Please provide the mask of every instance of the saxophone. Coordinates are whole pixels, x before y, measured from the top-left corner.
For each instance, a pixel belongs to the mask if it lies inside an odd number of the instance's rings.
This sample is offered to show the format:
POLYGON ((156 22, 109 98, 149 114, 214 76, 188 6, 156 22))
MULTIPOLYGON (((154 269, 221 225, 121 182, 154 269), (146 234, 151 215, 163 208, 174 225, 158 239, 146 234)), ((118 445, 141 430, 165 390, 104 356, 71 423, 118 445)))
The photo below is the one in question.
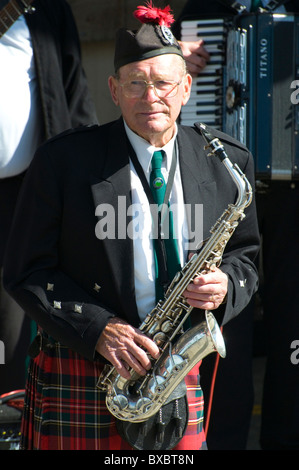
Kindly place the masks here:
POLYGON ((142 332, 153 340, 160 347, 161 354, 157 360, 152 359, 153 366, 146 376, 141 376, 131 369, 131 379, 127 380, 118 374, 113 366, 109 365, 105 366, 97 384, 98 388, 106 392, 106 405, 110 412, 120 420, 138 423, 145 421, 157 413, 173 394, 178 394, 181 387, 178 386, 191 369, 202 359, 209 354, 216 351, 222 357, 226 356, 225 346, 221 331, 213 314, 209 311, 205 311, 205 320, 196 326, 182 333, 183 326, 191 312, 193 308, 187 302, 182 293, 198 273, 205 274, 220 265, 225 247, 240 221, 245 217, 244 210, 252 201, 252 189, 250 183, 237 165, 231 163, 220 140, 211 135, 204 124, 198 125, 206 143, 205 149, 211 148, 211 155, 216 155, 225 166, 238 188, 238 196, 235 204, 230 204, 211 229, 211 236, 175 276, 168 288, 164 297, 146 317, 139 328, 142 332))

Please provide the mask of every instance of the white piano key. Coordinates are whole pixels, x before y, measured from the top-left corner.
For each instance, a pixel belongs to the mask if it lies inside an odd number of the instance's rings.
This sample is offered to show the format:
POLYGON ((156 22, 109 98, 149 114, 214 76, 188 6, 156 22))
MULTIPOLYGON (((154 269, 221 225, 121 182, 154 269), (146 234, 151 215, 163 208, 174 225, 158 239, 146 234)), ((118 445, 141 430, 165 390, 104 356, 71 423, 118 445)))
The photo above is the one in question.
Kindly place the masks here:
POLYGON ((195 41, 199 39, 203 39, 208 45, 210 43, 211 45, 216 44, 220 45, 223 44, 223 36, 221 35, 209 36, 205 36, 205 35, 202 31, 198 31, 190 34, 182 33, 181 36, 181 40, 184 41, 195 41))
POLYGON ((186 20, 182 21, 182 25, 188 27, 188 25, 193 25, 193 26, 199 23, 203 24, 218 23, 223 23, 225 19, 221 18, 215 18, 209 17, 211 18, 205 18, 190 20, 186 20))
POLYGON ((213 114, 215 118, 215 114, 219 114, 220 110, 219 106, 214 105, 208 106, 203 105, 199 101, 198 105, 192 106, 185 106, 181 111, 181 115, 183 116, 189 113, 195 113, 199 112, 202 114, 213 114))
POLYGON ((189 106, 193 106, 195 104, 193 103, 209 104, 214 104, 218 106, 220 106, 222 102, 222 98, 221 96, 217 96, 214 94, 215 95, 211 95, 211 97, 207 98, 206 95, 198 95, 190 97, 189 101, 188 102, 184 107, 185 108, 189 106))
POLYGON ((180 124, 185 126, 192 127, 193 127, 195 122, 204 122, 205 124, 210 126, 216 129, 221 130, 221 123, 219 123, 214 120, 208 121, 210 120, 204 120, 199 117, 195 116, 194 119, 188 119, 183 121, 182 120, 180 124))
POLYGON ((215 84, 211 83, 212 84, 206 85, 201 84, 201 85, 190 90, 192 94, 192 91, 196 91, 199 96, 202 92, 206 91, 210 92, 214 91, 218 91, 221 87, 220 87, 215 84))

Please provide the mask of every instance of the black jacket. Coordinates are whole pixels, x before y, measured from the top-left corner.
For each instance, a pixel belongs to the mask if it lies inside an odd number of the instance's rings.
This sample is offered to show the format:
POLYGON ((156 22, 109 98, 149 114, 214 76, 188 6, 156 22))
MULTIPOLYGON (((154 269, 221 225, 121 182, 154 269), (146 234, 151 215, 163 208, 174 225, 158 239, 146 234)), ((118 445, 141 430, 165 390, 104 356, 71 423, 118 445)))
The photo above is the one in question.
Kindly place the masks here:
MULTIPOLYGON (((122 119, 108 124, 70 131, 49 141, 39 149, 25 179, 10 238, 4 270, 4 281, 6 289, 32 318, 51 336, 90 359, 94 358, 96 342, 110 317, 118 315, 137 327, 140 323, 135 298, 133 260, 133 241, 129 238, 107 238, 100 241, 95 232, 97 222, 96 209, 99 204, 108 204, 116 209, 116 222, 119 196, 124 196, 128 207, 131 203, 131 194, 128 151, 122 119)), ((204 149, 203 137, 193 128, 179 126, 178 135, 179 159, 185 202, 193 207, 192 215, 196 204, 203 204, 203 238, 209 237, 209 230, 228 205, 236 200, 237 188, 223 164, 216 158, 209 157, 204 149)), ((246 217, 239 225, 226 248, 221 268, 229 275, 229 291, 226 304, 219 313, 219 322, 225 323, 242 311, 257 287, 257 275, 254 262, 258 249, 259 237, 254 202, 246 210, 246 217)), ((212 132, 220 136, 232 161, 237 163, 253 184, 254 168, 252 156, 240 143, 217 131, 212 132)))

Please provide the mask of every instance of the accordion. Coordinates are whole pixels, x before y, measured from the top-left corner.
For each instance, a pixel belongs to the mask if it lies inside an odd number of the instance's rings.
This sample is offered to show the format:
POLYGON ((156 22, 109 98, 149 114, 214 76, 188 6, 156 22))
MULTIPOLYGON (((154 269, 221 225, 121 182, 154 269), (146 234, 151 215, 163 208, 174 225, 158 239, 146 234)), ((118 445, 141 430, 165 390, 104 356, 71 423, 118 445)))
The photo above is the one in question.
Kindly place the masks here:
POLYGON ((299 94, 296 90, 299 85, 299 15, 287 14, 261 13, 240 15, 233 18, 208 18, 200 20, 186 20, 181 23, 181 41, 193 41, 203 38, 207 50, 210 54, 211 60, 201 74, 193 81, 190 99, 181 111, 180 120, 181 125, 192 125, 198 120, 219 129, 240 141, 252 152, 255 163, 257 180, 299 180, 299 94))

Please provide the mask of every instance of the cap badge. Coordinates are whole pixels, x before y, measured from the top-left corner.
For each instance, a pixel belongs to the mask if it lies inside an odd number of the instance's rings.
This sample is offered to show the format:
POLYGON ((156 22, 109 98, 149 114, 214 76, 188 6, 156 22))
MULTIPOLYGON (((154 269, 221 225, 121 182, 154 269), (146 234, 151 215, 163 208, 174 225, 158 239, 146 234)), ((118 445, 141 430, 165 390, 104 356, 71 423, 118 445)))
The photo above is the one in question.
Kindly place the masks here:
POLYGON ((161 27, 161 31, 164 38, 170 45, 174 44, 174 40, 175 40, 173 35, 171 31, 167 26, 163 25, 161 27))

